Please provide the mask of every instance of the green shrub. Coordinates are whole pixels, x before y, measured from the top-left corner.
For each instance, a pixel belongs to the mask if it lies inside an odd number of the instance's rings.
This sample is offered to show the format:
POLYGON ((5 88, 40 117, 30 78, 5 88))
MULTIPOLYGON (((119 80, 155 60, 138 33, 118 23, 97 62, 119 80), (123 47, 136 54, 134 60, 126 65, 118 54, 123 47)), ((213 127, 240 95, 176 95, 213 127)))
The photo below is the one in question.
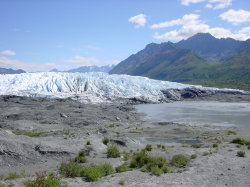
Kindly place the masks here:
POLYGON ((227 130, 227 135, 234 135, 238 134, 234 131, 229 130, 228 132, 227 130))
POLYGON ((75 162, 80 163, 86 163, 87 162, 86 153, 83 151, 81 151, 77 154, 79 155, 75 158, 75 162))
POLYGON ((81 173, 81 175, 83 178, 84 176, 87 181, 96 181, 100 178, 104 176, 106 176, 112 174, 114 171, 113 166, 108 163, 102 163, 104 164, 90 166, 88 167, 84 167, 84 168, 81 173))
POLYGON ((60 178, 56 177, 52 174, 47 176, 39 175, 37 176, 35 180, 32 181, 28 180, 30 181, 25 181, 24 184, 26 187, 66 187, 68 186, 66 182, 61 182, 60 178))
POLYGON ((213 144, 213 148, 217 148, 218 146, 218 144, 213 144))
POLYGON ((152 146, 153 145, 147 144, 145 148, 147 152, 148 151, 152 151, 152 146))
POLYGON ((102 140, 103 144, 107 145, 109 143, 109 139, 107 138, 105 138, 102 140))
POLYGON ((194 148, 201 148, 201 145, 199 144, 195 144, 191 146, 194 148))
POLYGON ((153 175, 154 173, 152 172, 163 174, 161 173, 166 173, 168 172, 167 163, 166 159, 162 157, 150 157, 145 149, 143 150, 139 151, 141 152, 135 154, 132 158, 129 166, 132 168, 142 168, 141 171, 146 172, 151 172, 153 175), (161 171, 159 172, 156 170, 160 169, 161 171), (156 169, 157 168, 159 169, 156 169))
POLYGON ((1 175, 0 177, 0 181, 4 179, 1 175))
POLYGON ((151 173, 154 175, 159 176, 165 172, 161 171, 163 170, 158 167, 152 167, 151 169, 151 173))
POLYGON ((10 180, 21 178, 21 175, 20 175, 16 173, 9 173, 7 178, 5 179, 10 180))
POLYGON ((116 172, 118 173, 125 172, 131 170, 128 166, 128 163, 125 163, 117 167, 116 168, 116 172))
POLYGON ((112 165, 108 163, 105 163, 101 164, 97 166, 100 170, 102 174, 102 176, 106 176, 112 174, 114 171, 114 169, 112 165))
POLYGON ((83 169, 83 167, 74 162, 70 162, 66 163, 62 163, 59 169, 60 174, 64 176, 65 177, 71 177, 69 178, 80 177, 81 175, 81 173, 83 169))
POLYGON ((120 152, 116 146, 114 145, 112 145, 108 147, 107 152, 107 158, 116 158, 120 157, 120 152))
POLYGON ((248 145, 248 149, 250 149, 250 145, 248 145))
POLYGON ((192 154, 191 157, 191 159, 196 159, 197 157, 197 155, 196 154, 192 154))
POLYGON ((243 151, 238 151, 237 154, 238 157, 245 157, 245 152, 243 151))
POLYGON ((159 148, 161 148, 161 144, 157 144, 157 148, 161 149, 159 148))
POLYGON ((180 167, 185 166, 189 163, 190 159, 187 157, 183 155, 180 154, 178 155, 173 156, 173 157, 170 163, 172 166, 180 167))
POLYGON ((85 167, 84 170, 82 170, 81 176, 84 177, 85 177, 86 181, 87 181, 91 182, 96 181, 100 178, 102 177, 102 173, 100 169, 97 169, 99 168, 95 166, 91 166, 89 167, 85 167))
POLYGON ((87 140, 86 145, 91 145, 90 141, 88 141, 87 140))
POLYGON ((250 145, 250 141, 248 141, 243 138, 236 138, 232 140, 231 143, 243 145, 250 145))

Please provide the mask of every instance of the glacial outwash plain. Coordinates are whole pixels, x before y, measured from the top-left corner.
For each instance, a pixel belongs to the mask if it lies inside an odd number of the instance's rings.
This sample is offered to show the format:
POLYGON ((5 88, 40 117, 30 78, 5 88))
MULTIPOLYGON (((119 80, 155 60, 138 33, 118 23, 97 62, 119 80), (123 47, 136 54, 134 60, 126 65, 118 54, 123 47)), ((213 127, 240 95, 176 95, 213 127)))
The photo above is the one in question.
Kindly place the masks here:
MULTIPOLYGON (((246 187, 250 185, 250 118, 248 125, 241 126, 237 125, 237 120, 230 125, 216 125, 208 122, 201 124, 183 120, 163 120, 159 121, 138 110, 139 106, 180 103, 214 103, 222 110, 224 106, 226 111, 243 111, 250 116, 250 92, 239 90, 197 86, 126 75, 110 75, 106 73, 26 73, 0 76, 0 186, 33 186, 35 181, 50 180, 52 186, 89 187, 127 186, 134 187, 158 187, 173 186, 180 187, 207 186, 205 187, 224 186, 246 187), (238 107, 233 107, 236 102, 238 107), (227 106, 232 106, 228 110, 227 106)), ((203 110, 207 105, 200 104, 198 109, 203 110)), ((204 112, 204 118, 209 119, 208 113, 204 112)), ((248 119, 246 114, 243 119, 248 119)), ((172 112, 172 116, 176 113, 172 112)))

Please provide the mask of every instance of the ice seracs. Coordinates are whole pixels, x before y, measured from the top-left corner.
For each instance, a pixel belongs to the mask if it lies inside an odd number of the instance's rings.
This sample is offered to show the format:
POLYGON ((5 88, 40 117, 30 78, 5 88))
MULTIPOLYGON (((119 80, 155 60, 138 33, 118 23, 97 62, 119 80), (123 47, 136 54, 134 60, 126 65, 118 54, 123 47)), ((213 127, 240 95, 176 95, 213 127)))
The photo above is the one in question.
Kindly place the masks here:
MULTIPOLYGON (((82 101, 96 102, 100 102, 122 98, 142 98, 152 102, 158 102, 167 96, 162 92, 163 90, 176 89, 182 90, 183 89, 190 88, 202 90, 220 90, 216 88, 210 88, 199 86, 189 85, 166 81, 155 80, 144 77, 124 75, 110 75, 106 73, 99 73, 95 72, 85 73, 66 73, 49 72, 45 73, 29 73, 10 75, 0 75, 0 95, 7 95, 31 96, 42 97, 49 97, 68 98, 66 97, 76 98, 82 101)), ((224 89, 225 91, 231 89, 224 89)))

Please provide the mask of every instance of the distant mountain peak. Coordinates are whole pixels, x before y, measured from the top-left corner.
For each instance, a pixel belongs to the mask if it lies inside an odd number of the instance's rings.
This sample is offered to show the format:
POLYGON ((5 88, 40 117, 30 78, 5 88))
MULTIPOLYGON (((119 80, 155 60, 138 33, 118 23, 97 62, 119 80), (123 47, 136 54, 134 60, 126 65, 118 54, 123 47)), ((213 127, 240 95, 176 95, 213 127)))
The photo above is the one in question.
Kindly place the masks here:
POLYGON ((15 69, 7 68, 0 68, 0 74, 16 74, 25 73, 25 71, 21 69, 13 70, 15 69))

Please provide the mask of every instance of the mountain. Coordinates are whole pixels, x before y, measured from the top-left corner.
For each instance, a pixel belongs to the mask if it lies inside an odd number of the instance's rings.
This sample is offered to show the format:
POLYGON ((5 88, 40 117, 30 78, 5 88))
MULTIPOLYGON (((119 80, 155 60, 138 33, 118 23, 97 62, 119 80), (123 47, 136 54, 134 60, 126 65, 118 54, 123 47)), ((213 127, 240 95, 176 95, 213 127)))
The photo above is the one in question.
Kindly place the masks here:
POLYGON ((183 40, 175 44, 179 47, 192 50, 197 53, 203 58, 207 60, 210 63, 214 63, 224 61, 233 56, 238 48, 241 47, 239 46, 245 42, 241 41, 235 40, 231 38, 223 38, 219 39, 215 37, 208 33, 199 33, 185 40, 183 40))
POLYGON ((89 72, 107 72, 107 73, 115 67, 115 65, 107 65, 105 66, 100 66, 102 67, 96 66, 83 66, 78 68, 65 71, 65 72, 69 72, 73 73, 78 72, 82 73, 89 72))
MULTIPOLYGON (((144 77, 124 75, 111 75, 107 73, 94 72, 86 73, 61 73, 48 72, 44 73, 27 73, 20 75, 13 76, 7 75, 0 75, 0 95, 14 95, 25 96, 40 97, 73 98, 85 102, 97 102, 114 101, 118 99, 120 101, 127 99, 131 99, 131 101, 160 102, 166 101, 170 98, 181 99, 182 96, 180 92, 192 94, 199 92, 201 94, 206 94, 204 93, 212 94, 218 91, 229 92, 234 93, 238 91, 223 89, 209 88, 165 81, 154 80, 144 77)), ((185 97, 189 95, 184 94, 185 97)))
POLYGON ((129 57, 125 60, 121 62, 109 72, 112 74, 126 74, 131 75, 144 76, 155 79, 175 81, 183 82, 188 81, 188 72, 189 72, 199 67, 205 67, 210 65, 195 53, 188 49, 182 49, 178 47, 174 44, 170 42, 166 43, 157 44, 153 43, 146 46, 146 48, 140 51, 136 54, 129 57))
POLYGON ((250 90, 250 47, 247 47, 226 61, 222 63, 213 65, 208 68, 198 69, 197 70, 192 72, 192 73, 196 75, 196 79, 193 79, 192 83, 203 84, 201 85, 210 86, 223 87, 238 88, 243 89, 250 90))
POLYGON ((20 69, 16 70, 14 70, 10 68, 8 69, 4 68, 0 68, 0 74, 16 74, 25 73, 25 71, 20 69))

